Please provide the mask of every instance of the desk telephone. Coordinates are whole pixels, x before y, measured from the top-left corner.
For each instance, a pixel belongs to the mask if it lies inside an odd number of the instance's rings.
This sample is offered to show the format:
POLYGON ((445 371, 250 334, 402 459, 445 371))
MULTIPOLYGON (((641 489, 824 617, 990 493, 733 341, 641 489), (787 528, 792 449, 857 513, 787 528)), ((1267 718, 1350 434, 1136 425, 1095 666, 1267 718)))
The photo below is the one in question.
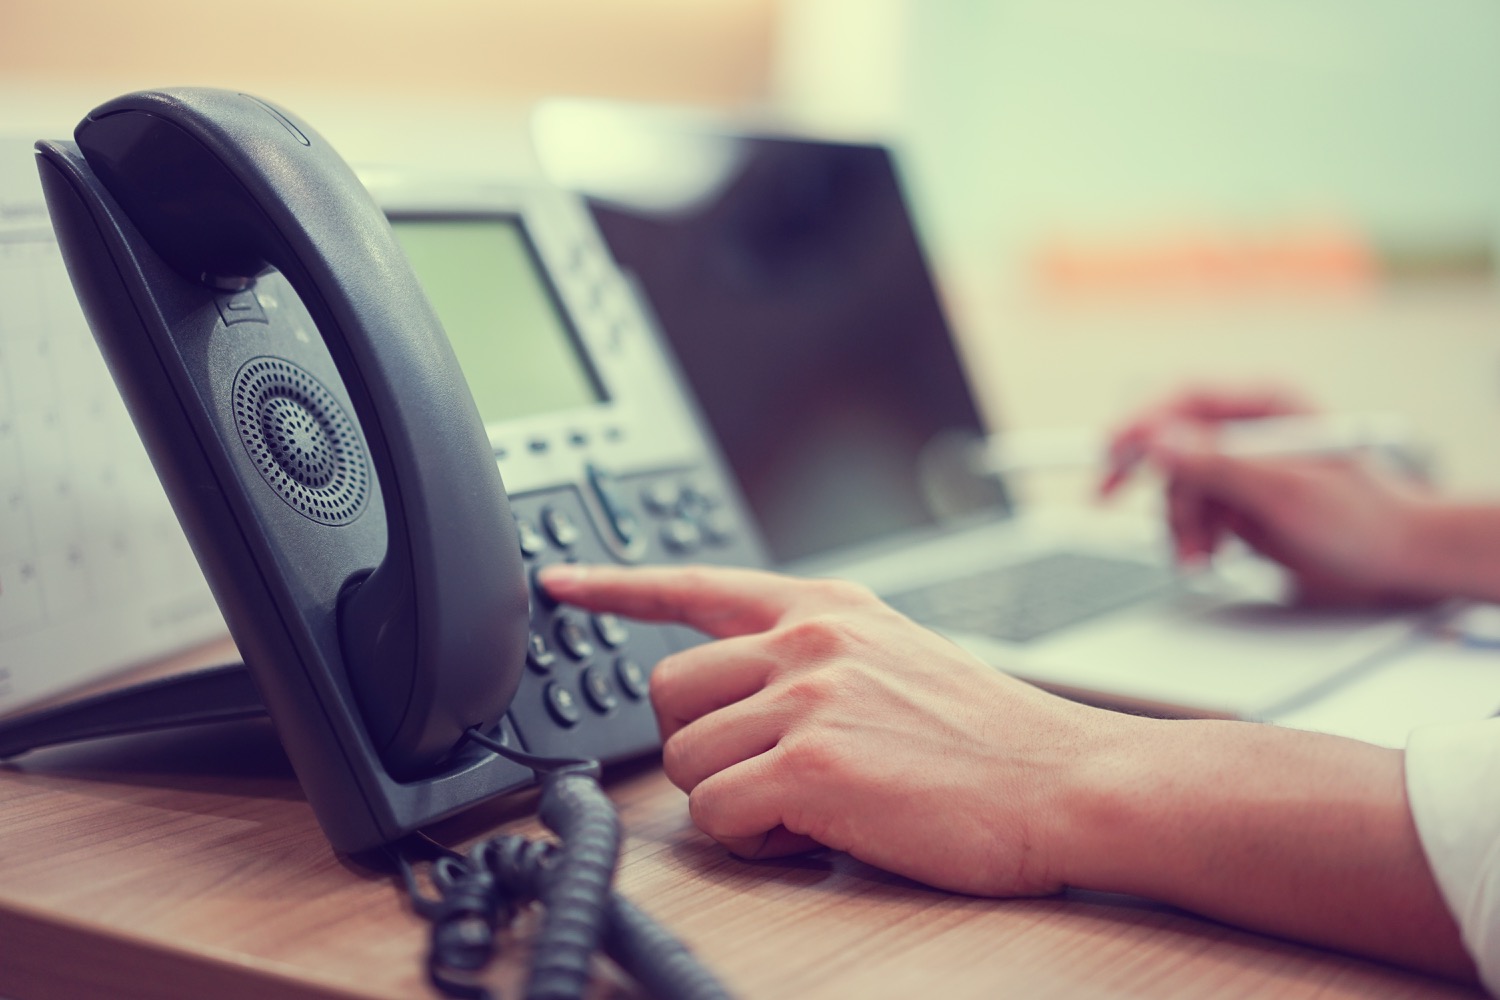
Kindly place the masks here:
POLYGON ((665 354, 578 202, 556 191, 399 182, 373 196, 318 134, 291 114, 249 96, 218 90, 179 89, 124 95, 93 110, 68 141, 37 143, 39 171, 64 258, 85 312, 248 667, 178 677, 6 726, 0 754, 83 736, 268 711, 316 816, 338 851, 375 849, 486 798, 532 783, 533 769, 482 748, 467 732, 541 756, 616 760, 651 751, 658 739, 645 688, 655 662, 699 638, 680 628, 639 624, 554 606, 528 578, 552 560, 762 562, 757 540, 665 354))

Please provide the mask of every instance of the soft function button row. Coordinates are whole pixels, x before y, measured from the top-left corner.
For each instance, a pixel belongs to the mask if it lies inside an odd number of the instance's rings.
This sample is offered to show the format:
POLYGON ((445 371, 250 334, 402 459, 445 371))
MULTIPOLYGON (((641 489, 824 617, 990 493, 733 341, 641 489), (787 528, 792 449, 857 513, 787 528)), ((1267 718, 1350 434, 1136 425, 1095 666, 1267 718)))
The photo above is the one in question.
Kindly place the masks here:
POLYGON ((705 545, 722 545, 732 541, 734 533, 734 521, 718 496, 693 483, 678 483, 666 478, 647 484, 642 491, 641 500, 646 510, 662 521, 659 530, 660 543, 672 554, 690 555, 705 545))

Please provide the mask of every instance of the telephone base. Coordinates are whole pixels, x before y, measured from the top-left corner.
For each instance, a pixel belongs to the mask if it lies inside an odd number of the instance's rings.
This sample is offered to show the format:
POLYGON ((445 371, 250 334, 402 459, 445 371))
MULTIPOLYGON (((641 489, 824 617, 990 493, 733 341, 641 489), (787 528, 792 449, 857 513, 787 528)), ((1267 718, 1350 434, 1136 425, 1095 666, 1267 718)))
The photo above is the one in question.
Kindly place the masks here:
POLYGON ((36 749, 78 741, 155 730, 246 719, 269 714, 244 664, 230 663, 148 681, 0 720, 0 760, 10 759, 36 749))

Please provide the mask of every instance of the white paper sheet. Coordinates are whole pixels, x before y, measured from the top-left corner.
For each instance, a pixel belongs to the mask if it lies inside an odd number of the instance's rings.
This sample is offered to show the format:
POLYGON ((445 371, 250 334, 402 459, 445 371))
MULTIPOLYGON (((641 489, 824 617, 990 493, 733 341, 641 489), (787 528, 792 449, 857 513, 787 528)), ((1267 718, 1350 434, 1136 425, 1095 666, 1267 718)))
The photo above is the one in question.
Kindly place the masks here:
POLYGON ((30 139, 0 136, 0 713, 122 668, 225 633, 223 622, 76 302, 46 214, 30 139))

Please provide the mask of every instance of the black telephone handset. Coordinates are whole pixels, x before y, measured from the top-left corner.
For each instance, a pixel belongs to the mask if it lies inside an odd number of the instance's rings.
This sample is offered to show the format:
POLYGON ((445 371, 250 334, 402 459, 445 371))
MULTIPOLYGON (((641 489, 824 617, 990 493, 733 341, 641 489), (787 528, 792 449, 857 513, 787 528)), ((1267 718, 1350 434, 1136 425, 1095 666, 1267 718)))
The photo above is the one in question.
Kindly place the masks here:
POLYGON ((478 765, 456 752, 470 726, 496 731, 519 685, 528 638, 528 590, 506 494, 480 418, 448 340, 381 211, 341 158, 308 125, 255 98, 221 90, 175 89, 127 95, 98 107, 76 128, 76 143, 39 142, 39 171, 62 249, 86 314, 319 818, 340 850, 369 848, 518 781, 517 767, 490 757, 478 765))

